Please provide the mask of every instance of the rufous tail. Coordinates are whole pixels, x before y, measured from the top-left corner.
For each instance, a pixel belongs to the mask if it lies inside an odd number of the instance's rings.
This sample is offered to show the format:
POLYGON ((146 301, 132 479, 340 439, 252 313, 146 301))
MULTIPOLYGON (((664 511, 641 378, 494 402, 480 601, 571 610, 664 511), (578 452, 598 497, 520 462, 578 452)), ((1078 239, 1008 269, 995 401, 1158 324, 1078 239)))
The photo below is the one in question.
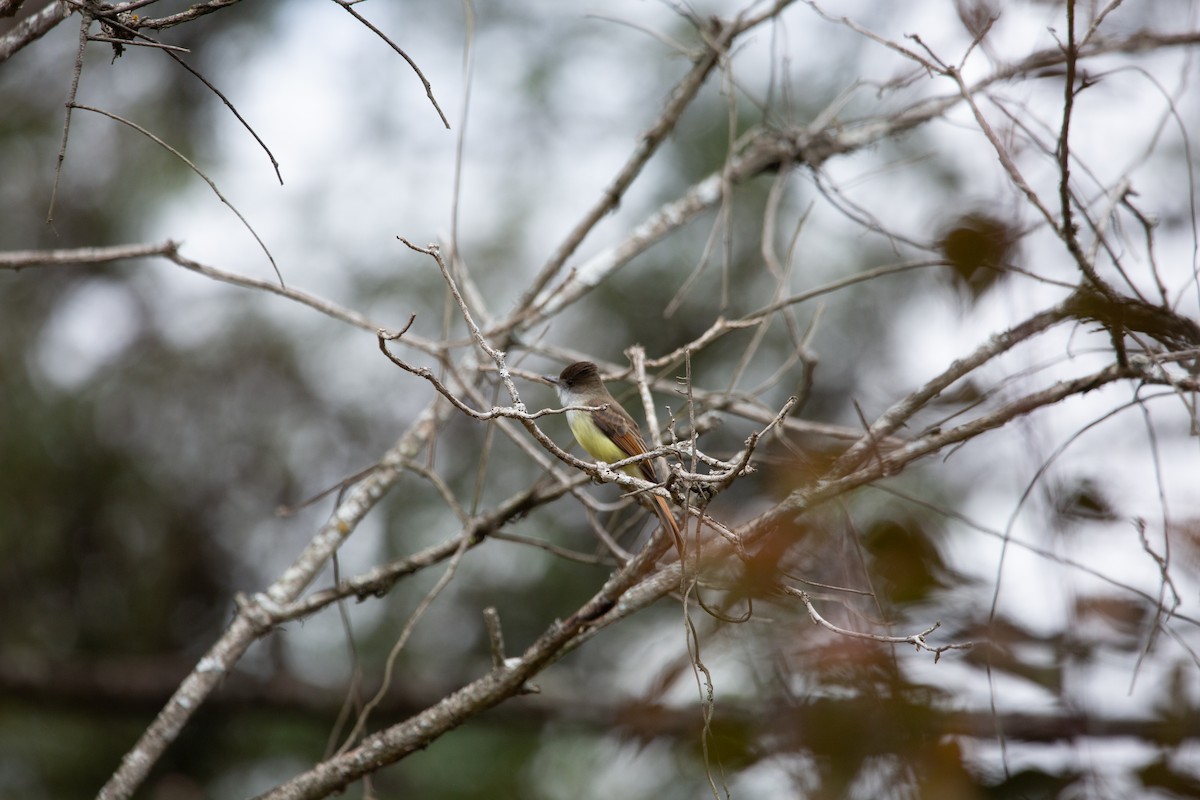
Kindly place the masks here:
POLYGON ((654 495, 653 497, 656 502, 655 509, 662 523, 671 533, 675 543, 681 562, 684 557, 684 545, 681 531, 678 524, 672 514, 668 503, 664 498, 654 495))

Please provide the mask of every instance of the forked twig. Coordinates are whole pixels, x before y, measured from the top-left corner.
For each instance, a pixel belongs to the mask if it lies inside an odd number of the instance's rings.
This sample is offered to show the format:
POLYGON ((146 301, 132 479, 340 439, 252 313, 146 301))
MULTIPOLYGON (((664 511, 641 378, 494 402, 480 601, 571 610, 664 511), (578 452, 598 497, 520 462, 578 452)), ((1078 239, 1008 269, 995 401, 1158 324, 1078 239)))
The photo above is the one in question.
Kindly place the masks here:
POLYGON ((839 627, 829 622, 817 611, 808 593, 784 584, 781 589, 785 594, 796 597, 804 604, 810 617, 815 623, 828 630, 841 636, 891 644, 912 644, 918 652, 925 651, 933 653, 935 664, 939 661, 942 654, 947 651, 973 648, 976 644, 971 641, 931 647, 926 640, 927 636, 941 627, 941 621, 936 622, 928 628, 918 633, 899 636, 886 635, 861 632, 839 627))

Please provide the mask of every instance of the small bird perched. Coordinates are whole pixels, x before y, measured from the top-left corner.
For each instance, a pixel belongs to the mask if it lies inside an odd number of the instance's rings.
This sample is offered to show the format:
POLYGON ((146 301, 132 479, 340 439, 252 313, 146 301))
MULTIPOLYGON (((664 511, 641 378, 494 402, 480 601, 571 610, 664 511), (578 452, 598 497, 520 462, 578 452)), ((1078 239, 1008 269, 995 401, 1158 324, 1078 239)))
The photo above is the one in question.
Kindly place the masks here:
MULTIPOLYGON (((603 407, 592 411, 568 410, 565 415, 572 434, 585 451, 597 460, 612 463, 648 452, 645 442, 635 421, 615 399, 605 386, 594 363, 582 361, 568 365, 557 378, 545 379, 556 387, 561 402, 566 406, 580 406, 603 407)), ((683 556, 683 543, 680 529, 665 499, 656 495, 649 495, 655 502, 655 510, 665 527, 671 532, 681 557, 683 556)), ((652 461, 648 459, 620 468, 629 476, 653 482, 659 481, 652 461)))

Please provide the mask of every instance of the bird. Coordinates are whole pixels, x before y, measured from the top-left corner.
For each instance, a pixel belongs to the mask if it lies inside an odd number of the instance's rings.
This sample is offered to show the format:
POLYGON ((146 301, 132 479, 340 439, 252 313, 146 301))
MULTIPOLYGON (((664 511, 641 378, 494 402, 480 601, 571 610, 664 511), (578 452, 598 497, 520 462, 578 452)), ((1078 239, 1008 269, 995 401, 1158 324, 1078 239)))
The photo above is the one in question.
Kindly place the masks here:
MULTIPOLYGON (((605 386, 594 362, 580 361, 567 365, 557 378, 547 376, 546 380, 556 387, 561 402, 566 406, 590 406, 596 410, 567 409, 566 414, 568 425, 574 437, 587 453, 597 460, 612 463, 649 452, 638 425, 605 386)), ((660 496, 651 494, 655 512, 673 537, 681 558, 683 554, 683 541, 680 529, 666 500, 660 496)), ((658 477, 652 461, 647 459, 636 463, 623 466, 621 470, 629 476, 657 483, 658 477)))

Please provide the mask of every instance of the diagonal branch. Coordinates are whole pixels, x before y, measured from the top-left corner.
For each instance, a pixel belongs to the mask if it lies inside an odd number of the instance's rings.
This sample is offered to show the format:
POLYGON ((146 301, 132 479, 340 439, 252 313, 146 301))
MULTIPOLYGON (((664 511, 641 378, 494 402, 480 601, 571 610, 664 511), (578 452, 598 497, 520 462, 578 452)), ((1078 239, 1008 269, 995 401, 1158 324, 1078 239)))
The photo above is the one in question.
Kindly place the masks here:
POLYGON ((168 746, 174 741, 195 712, 215 689, 254 641, 269 630, 272 610, 293 602, 316 577, 339 547, 396 482, 401 472, 400 463, 417 455, 433 431, 450 413, 450 406, 435 403, 429 406, 381 460, 379 467, 349 491, 326 523, 287 570, 263 592, 240 607, 231 625, 198 662, 100 791, 97 800, 113 800, 130 797, 168 746))
POLYGON ((606 624, 607 616, 627 591, 652 572, 656 561, 672 544, 664 533, 655 538, 626 566, 612 575, 598 592, 565 621, 554 623, 535 640, 519 658, 510 659, 501 666, 444 698, 410 719, 369 736, 356 748, 319 764, 286 783, 260 796, 258 800, 299 800, 325 797, 424 747, 469 719, 509 698, 522 693, 527 682, 542 670, 569 652, 576 640, 591 629, 606 624))

